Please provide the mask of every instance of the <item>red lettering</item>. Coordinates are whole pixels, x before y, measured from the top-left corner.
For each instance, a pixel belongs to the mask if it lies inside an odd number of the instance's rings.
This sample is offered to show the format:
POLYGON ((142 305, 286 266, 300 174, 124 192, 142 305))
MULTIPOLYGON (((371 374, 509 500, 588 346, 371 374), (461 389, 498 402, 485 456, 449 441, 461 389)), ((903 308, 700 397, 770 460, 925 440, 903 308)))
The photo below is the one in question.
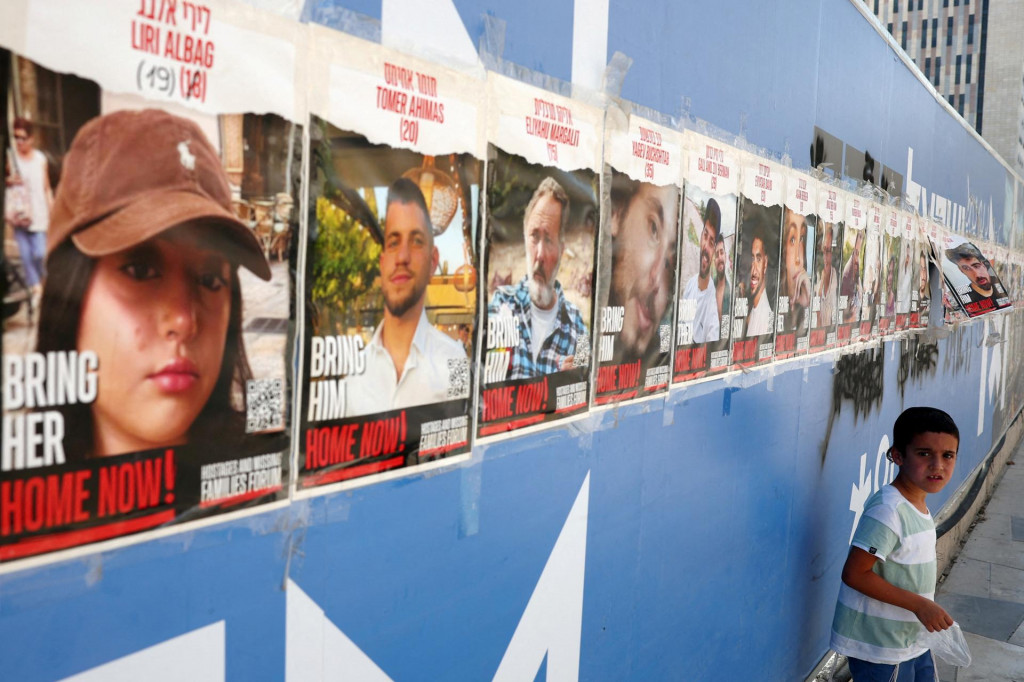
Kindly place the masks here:
POLYGON ((400 437, 403 427, 403 415, 395 417, 368 422, 363 425, 363 437, 360 444, 360 458, 373 457, 383 454, 392 454, 399 451, 400 437))
POLYGON ((46 477, 46 502, 45 525, 49 527, 88 520, 88 513, 82 508, 84 501, 90 496, 83 485, 90 476, 90 471, 68 472, 60 475, 51 475, 46 477))
POLYGON ((638 385, 640 379, 641 361, 639 359, 634 363, 625 364, 619 366, 619 379, 618 388, 623 389, 632 388, 638 385))
POLYGON ((307 471, 325 467, 330 465, 354 460, 355 437, 360 425, 356 422, 340 426, 333 426, 307 430, 306 436, 306 452, 305 467, 307 471))
POLYGON ((676 352, 674 364, 674 371, 676 374, 689 370, 691 367, 691 349, 681 349, 676 352))
POLYGON ((122 465, 119 469, 117 502, 118 510, 122 513, 128 513, 133 509, 135 501, 135 496, 136 492, 133 477, 134 473, 131 466, 122 465))
POLYGON ((98 517, 102 517, 117 514, 124 514, 158 505, 160 500, 163 460, 146 460, 124 463, 103 468, 99 473, 98 517))
POLYGON ((513 416, 513 403, 516 390, 516 386, 509 386, 491 389, 488 389, 483 392, 483 421, 490 421, 501 419, 513 416))
POLYGON ((36 531, 41 529, 45 521, 45 514, 44 510, 45 498, 45 486, 43 478, 30 478, 25 485, 25 529, 30 532, 36 531))
POLYGON ((116 467, 107 467, 99 470, 98 516, 101 517, 117 514, 117 501, 115 495, 117 487, 116 478, 116 467))
POLYGON ((599 367, 597 381, 597 386, 596 390, 599 394, 615 390, 617 382, 617 373, 618 365, 607 366, 599 367))
POLYGON ((0 484, 0 535, 21 534, 23 525, 22 506, 24 481, 20 480, 4 481, 0 484))
POLYGON ((740 363, 754 361, 756 352, 758 339, 750 339, 752 340, 739 341, 734 344, 734 361, 740 363))
POLYGON ((540 412, 546 397, 546 382, 541 381, 529 384, 521 385, 517 391, 516 408, 516 413, 520 415, 530 413, 540 412))

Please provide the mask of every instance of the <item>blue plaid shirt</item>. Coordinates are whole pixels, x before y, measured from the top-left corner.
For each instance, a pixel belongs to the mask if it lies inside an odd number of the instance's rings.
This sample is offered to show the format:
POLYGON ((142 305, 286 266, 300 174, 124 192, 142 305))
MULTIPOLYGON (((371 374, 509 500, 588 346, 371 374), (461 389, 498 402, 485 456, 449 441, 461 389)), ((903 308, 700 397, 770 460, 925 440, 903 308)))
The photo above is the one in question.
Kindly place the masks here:
MULTIPOLYGON (((488 306, 488 315, 496 315, 505 307, 519 322, 520 343, 513 351, 509 380, 529 378, 561 371, 561 363, 567 356, 576 356, 578 348, 586 353, 580 360, 589 359, 589 335, 578 308, 565 298, 560 283, 555 282, 558 315, 552 332, 544 342, 536 362, 531 350, 532 334, 532 308, 526 276, 515 286, 507 285, 499 287, 495 292, 488 306)), ((579 362, 574 362, 574 366, 579 366, 579 362)))

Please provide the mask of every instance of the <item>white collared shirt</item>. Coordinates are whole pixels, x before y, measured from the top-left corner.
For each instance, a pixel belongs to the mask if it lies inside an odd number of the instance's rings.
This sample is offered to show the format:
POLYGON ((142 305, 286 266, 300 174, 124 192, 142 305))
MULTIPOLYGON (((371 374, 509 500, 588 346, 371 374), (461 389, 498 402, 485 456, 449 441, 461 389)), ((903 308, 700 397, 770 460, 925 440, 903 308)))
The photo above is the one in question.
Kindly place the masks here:
POLYGON ((692 322, 691 343, 717 342, 720 338, 720 320, 717 302, 716 289, 710 276, 704 289, 700 289, 699 280, 699 275, 695 274, 687 282, 684 288, 683 300, 696 300, 696 312, 692 322))
POLYGON ((770 306, 767 300, 768 295, 766 290, 762 290, 759 302, 754 306, 749 315, 747 325, 747 337, 759 336, 773 332, 773 324, 774 320, 770 306))
POLYGON ((345 380, 345 417, 359 416, 467 397, 468 389, 450 392, 451 364, 457 365, 469 363, 463 345, 429 324, 424 310, 420 316, 401 378, 397 378, 397 372, 393 360, 382 342, 383 320, 364 351, 366 362, 365 371, 359 375, 349 375, 345 380))

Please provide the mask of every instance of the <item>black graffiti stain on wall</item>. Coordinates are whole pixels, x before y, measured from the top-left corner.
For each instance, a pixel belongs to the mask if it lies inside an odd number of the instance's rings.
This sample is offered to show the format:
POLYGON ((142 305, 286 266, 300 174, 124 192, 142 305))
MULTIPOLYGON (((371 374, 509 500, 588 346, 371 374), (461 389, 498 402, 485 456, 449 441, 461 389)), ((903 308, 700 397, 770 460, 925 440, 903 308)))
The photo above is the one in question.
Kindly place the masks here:
POLYGON ((868 149, 863 151, 814 125, 809 151, 810 166, 821 170, 838 178, 847 177, 855 182, 876 186, 896 197, 903 195, 903 175, 874 157, 868 149))
POLYGON ((973 338, 970 325, 955 325, 946 340, 946 352, 943 358, 943 369, 945 374, 957 375, 970 371, 972 361, 975 350, 979 350, 973 338))
POLYGON ((919 383, 924 377, 935 375, 938 366, 939 348, 937 342, 921 340, 921 336, 915 335, 901 340, 900 361, 897 373, 897 380, 901 397, 905 396, 906 387, 908 382, 919 383))
POLYGON ((833 375, 832 406, 820 453, 820 464, 824 465, 826 455, 834 423, 846 401, 852 402, 855 422, 862 417, 866 417, 873 410, 880 408, 884 394, 884 347, 875 347, 853 354, 841 356, 837 361, 833 375))

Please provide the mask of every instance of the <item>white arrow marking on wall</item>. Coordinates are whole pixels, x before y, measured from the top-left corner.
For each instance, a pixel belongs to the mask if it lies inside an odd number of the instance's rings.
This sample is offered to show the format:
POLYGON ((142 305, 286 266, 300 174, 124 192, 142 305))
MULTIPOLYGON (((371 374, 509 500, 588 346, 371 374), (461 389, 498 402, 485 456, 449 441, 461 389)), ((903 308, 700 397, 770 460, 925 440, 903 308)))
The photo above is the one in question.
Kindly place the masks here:
POLYGON ((146 680, 150 682, 176 682, 183 679, 192 682, 222 682, 225 678, 225 623, 223 620, 168 640, 67 678, 63 682, 109 682, 146 680))
POLYGON ((547 655, 547 682, 574 682, 578 679, 580 652, 589 494, 589 471, 566 520, 494 677, 494 682, 532 682, 547 655))
MULTIPOLYGON (((589 496, 589 476, 588 472, 502 659, 494 678, 495 682, 533 682, 546 656, 548 682, 577 682, 579 669, 589 496)), ((322 608, 290 578, 287 583, 286 630, 286 681, 291 682, 343 679, 364 682, 391 682, 391 678, 375 663, 327 617, 322 608)))
POLYGON ((361 682, 391 682, 391 678, 386 674, 326 616, 322 608, 315 602, 292 580, 288 578, 286 592, 286 681, 291 682, 301 682, 325 680, 357 680, 361 682))

